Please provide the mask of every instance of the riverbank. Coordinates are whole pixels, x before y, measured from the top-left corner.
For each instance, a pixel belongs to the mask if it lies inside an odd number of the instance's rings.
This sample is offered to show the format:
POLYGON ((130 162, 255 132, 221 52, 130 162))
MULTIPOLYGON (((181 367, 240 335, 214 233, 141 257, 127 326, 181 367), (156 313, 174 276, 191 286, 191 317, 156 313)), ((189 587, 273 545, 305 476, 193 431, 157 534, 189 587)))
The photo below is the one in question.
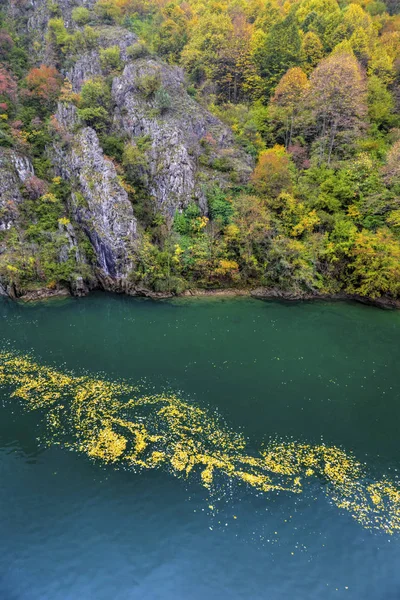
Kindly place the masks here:
MULTIPOLYGON (((384 309, 400 309, 400 299, 396 299, 388 297, 372 298, 357 295, 342 293, 333 294, 307 293, 298 294, 276 288, 269 288, 259 287, 257 288, 226 288, 208 289, 196 288, 190 289, 178 294, 161 292, 156 292, 142 288, 140 289, 130 289, 129 291, 109 290, 135 297, 146 297, 155 300, 162 300, 182 297, 186 298, 209 297, 251 297, 263 300, 280 300, 290 302, 313 301, 353 301, 372 306, 384 309)), ((68 288, 64 287, 54 288, 41 288, 27 292, 19 297, 13 297, 8 295, 11 299, 26 302, 35 302, 52 298, 74 296, 68 288)), ((91 291, 102 288, 95 288, 82 295, 88 295, 91 291)))

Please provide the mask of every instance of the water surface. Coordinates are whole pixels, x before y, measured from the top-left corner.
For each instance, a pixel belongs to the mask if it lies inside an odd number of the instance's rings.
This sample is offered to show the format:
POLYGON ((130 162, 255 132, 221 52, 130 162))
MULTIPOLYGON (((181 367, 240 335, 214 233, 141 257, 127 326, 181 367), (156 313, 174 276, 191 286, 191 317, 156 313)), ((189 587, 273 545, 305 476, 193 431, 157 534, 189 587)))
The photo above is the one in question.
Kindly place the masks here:
MULTIPOLYGON (((0 531, 0 598, 5 600, 124 599, 248 598, 272 600, 338 598, 382 600, 400 598, 400 535, 364 529, 347 511, 339 510, 325 493, 323 482, 315 481, 301 494, 260 492, 225 482, 213 497, 195 478, 177 478, 162 469, 138 472, 91 461, 86 456, 55 445, 47 449, 39 442, 45 426, 40 411, 28 412, 3 389, 0 425, 0 531)), ((309 303, 289 304, 243 299, 196 299, 159 302, 100 294, 81 299, 67 299, 32 305, 0 302, 1 347, 30 355, 41 364, 79 374, 103 375, 106 379, 139 382, 146 393, 178 394, 181 398, 212 413, 217 411, 230 430, 244 434, 250 448, 258 448, 272 439, 339 446, 365 464, 370 481, 385 476, 396 483, 400 459, 398 431, 400 413, 398 365, 399 313, 346 303, 309 303)))

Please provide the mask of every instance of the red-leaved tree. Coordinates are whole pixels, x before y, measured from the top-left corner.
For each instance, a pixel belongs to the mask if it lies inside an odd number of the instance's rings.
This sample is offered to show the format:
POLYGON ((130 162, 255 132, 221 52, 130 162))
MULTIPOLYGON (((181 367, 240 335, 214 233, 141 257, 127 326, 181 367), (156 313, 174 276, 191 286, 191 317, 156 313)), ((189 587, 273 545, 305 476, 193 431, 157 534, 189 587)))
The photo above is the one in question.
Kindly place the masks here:
POLYGON ((59 94, 62 84, 62 77, 56 68, 42 64, 39 68, 35 68, 31 69, 26 77, 26 84, 30 95, 45 102, 46 104, 50 104, 56 100, 59 94))
POLYGON ((0 100, 4 100, 8 99, 14 102, 16 101, 17 91, 17 83, 15 79, 10 72, 0 65, 0 100))

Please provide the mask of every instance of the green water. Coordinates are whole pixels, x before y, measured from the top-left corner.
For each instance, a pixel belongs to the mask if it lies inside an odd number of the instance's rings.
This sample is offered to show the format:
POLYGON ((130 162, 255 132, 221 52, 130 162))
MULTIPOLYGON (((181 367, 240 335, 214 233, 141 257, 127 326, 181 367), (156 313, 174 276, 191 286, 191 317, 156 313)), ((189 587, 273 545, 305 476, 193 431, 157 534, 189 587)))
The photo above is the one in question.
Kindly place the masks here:
MULTIPOLYGON (((212 500, 215 509, 209 510, 210 495, 195 478, 177 478, 162 469, 139 473, 93 462, 85 456, 57 447, 44 448, 38 441, 44 427, 41 412, 28 413, 1 388, 0 438, 0 600, 215 599, 317 600, 334 598, 393 600, 400 598, 400 535, 366 530, 346 512, 338 509, 324 492, 323 483, 316 481, 302 494, 264 493, 225 482, 212 500)), ((400 459, 398 436, 400 409, 399 349, 400 313, 343 303, 309 303, 289 304, 243 299, 205 299, 157 302, 100 294, 81 299, 68 299, 27 306, 6 301, 0 302, 1 347, 30 354, 36 361, 64 370, 141 383, 143 391, 177 393, 184 399, 221 416, 231 430, 244 433, 250 448, 258 448, 272 439, 339 446, 365 464, 371 480, 384 475, 396 483, 400 459)))

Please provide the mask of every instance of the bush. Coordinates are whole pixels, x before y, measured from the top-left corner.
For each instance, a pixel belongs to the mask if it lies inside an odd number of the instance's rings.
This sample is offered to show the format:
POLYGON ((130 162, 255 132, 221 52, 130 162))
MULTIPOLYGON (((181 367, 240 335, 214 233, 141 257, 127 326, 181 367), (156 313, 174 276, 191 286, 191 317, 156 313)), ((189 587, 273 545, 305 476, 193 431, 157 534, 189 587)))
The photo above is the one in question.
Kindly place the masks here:
POLYGON ((111 95, 109 87, 103 78, 99 77, 85 82, 81 89, 80 98, 80 108, 95 108, 100 106, 104 108, 108 108, 111 99, 111 95))
POLYGON ((83 26, 87 24, 90 20, 91 15, 89 10, 86 8, 82 6, 78 6, 73 9, 72 14, 72 18, 74 22, 78 25, 83 26))
POLYGON ((134 60, 137 59, 142 58, 149 55, 150 53, 148 49, 143 43, 139 42, 137 42, 127 48, 127 53, 128 57, 134 60))
POLYGON ((53 18, 48 21, 48 41, 58 47, 65 53, 71 44, 73 37, 67 31, 65 27, 64 22, 62 18, 53 18))
POLYGON ((120 19, 121 15, 121 8, 112 0, 100 0, 95 4, 94 9, 96 14, 103 22, 108 24, 112 24, 120 19))
POLYGON ((208 193, 207 198, 210 216, 214 220, 220 222, 224 226, 228 225, 231 221, 234 210, 231 198, 227 198, 226 194, 218 187, 215 187, 208 193))
POLYGON ((109 118, 109 106, 111 99, 111 95, 109 87, 103 78, 96 78, 86 82, 82 87, 80 97, 80 106, 78 110, 78 116, 87 124, 93 127, 97 130, 103 130, 107 125, 109 118))
POLYGON ((211 165, 213 169, 223 172, 228 172, 233 169, 232 168, 230 160, 226 157, 219 157, 213 160, 211 165))
POLYGON ((108 156, 120 162, 122 161, 124 149, 124 142, 123 138, 113 135, 101 135, 100 140, 104 153, 108 156))
POLYGON ((116 45, 104 49, 100 49, 100 61, 102 69, 108 72, 119 70, 122 66, 120 54, 120 48, 116 45))
POLYGON ((91 107, 80 109, 78 109, 78 115, 80 119, 90 126, 97 130, 102 130, 106 127, 109 115, 107 111, 103 107, 99 106, 100 107, 91 107))
POLYGON ((156 91, 154 96, 155 104, 156 108, 161 115, 170 109, 172 105, 172 101, 170 96, 164 87, 162 87, 156 91))
POLYGON ((136 83, 137 87, 142 94, 147 98, 148 98, 154 95, 156 91, 160 89, 161 83, 161 75, 159 71, 155 71, 155 72, 148 74, 142 76, 137 79, 136 83))

